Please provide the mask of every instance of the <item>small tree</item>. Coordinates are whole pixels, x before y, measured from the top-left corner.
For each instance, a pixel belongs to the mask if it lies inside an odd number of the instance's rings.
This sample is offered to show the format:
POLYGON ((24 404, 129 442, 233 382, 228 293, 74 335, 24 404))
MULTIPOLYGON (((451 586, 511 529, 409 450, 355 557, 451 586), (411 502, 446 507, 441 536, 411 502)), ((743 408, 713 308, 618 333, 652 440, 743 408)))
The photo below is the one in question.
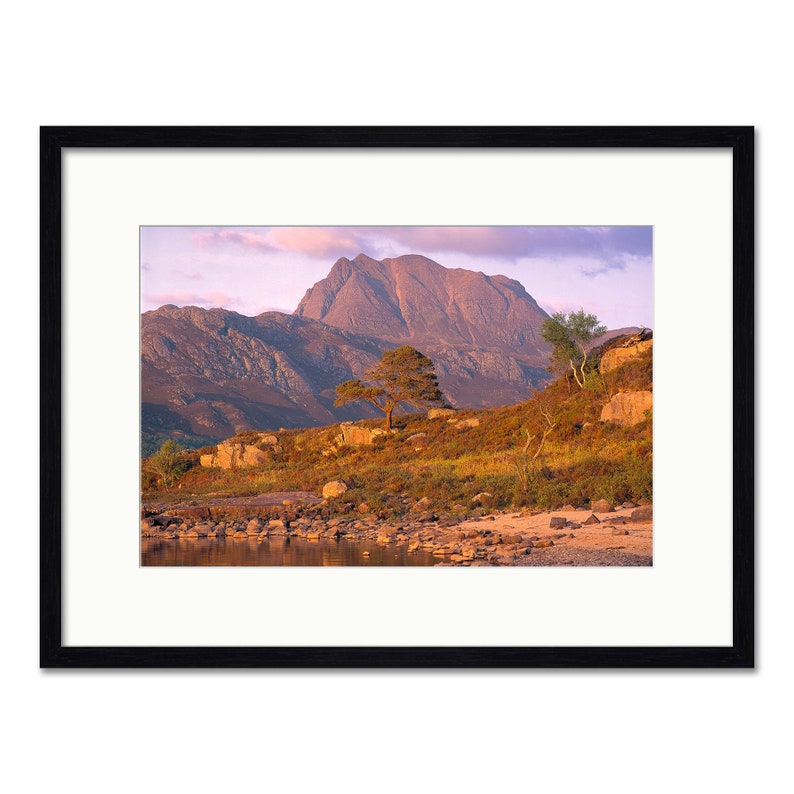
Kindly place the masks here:
POLYGON ((185 461, 181 456, 182 447, 173 440, 168 439, 161 446, 158 452, 149 458, 148 465, 149 470, 156 474, 166 489, 170 488, 176 480, 187 468, 185 461))
POLYGON ((552 368, 570 367, 577 383, 581 388, 585 388, 586 376, 587 351, 589 344, 606 332, 606 327, 600 323, 594 314, 586 314, 583 309, 567 315, 563 312, 557 312, 542 322, 541 335, 552 347, 552 368))
POLYGON ((513 464, 517 477, 517 483, 521 492, 525 495, 532 496, 537 478, 540 464, 541 455, 547 438, 557 425, 557 420, 548 408, 539 405, 538 410, 543 421, 540 431, 532 435, 526 427, 522 429, 527 439, 520 452, 516 453, 513 459, 513 464), (535 446, 534 453, 532 450, 533 442, 535 446))
POLYGON ((366 400, 385 413, 387 430, 392 428, 392 412, 397 405, 404 402, 415 405, 445 405, 445 399, 439 388, 433 362, 417 350, 409 346, 402 346, 396 349, 384 352, 380 363, 365 373, 364 378, 366 382, 357 379, 344 382, 337 387, 335 405, 339 406, 352 401, 366 400))

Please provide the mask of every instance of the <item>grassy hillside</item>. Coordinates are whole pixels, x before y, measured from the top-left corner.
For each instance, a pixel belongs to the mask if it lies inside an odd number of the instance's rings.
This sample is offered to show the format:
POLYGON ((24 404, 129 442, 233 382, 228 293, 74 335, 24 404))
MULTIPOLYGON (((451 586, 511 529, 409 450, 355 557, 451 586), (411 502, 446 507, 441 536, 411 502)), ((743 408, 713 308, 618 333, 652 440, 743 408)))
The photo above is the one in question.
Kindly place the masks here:
MULTIPOLYGON (((334 443, 340 426, 278 432, 279 448, 264 465, 246 469, 228 470, 201 468, 198 451, 183 452, 185 466, 191 466, 169 491, 158 490, 156 477, 148 473, 144 462, 143 501, 203 501, 213 498, 292 490, 320 491, 329 480, 343 480, 350 489, 338 502, 364 503, 384 517, 403 513, 414 500, 429 496, 436 511, 470 511, 473 497, 483 491, 492 495, 482 501, 495 510, 513 507, 559 508, 564 505, 583 506, 596 499, 647 502, 652 498, 652 417, 628 428, 600 422, 601 407, 617 392, 652 389, 652 360, 649 352, 603 377, 594 374, 590 388, 583 390, 563 377, 521 404, 498 408, 455 412, 453 425, 447 417, 428 419, 424 413, 395 416, 395 433, 379 436, 371 446, 341 446, 334 443), (547 438, 538 452, 544 431, 547 438)), ((248 443, 258 435, 252 431, 235 437, 248 443)), ((382 420, 358 423, 365 426, 383 426, 382 420)))

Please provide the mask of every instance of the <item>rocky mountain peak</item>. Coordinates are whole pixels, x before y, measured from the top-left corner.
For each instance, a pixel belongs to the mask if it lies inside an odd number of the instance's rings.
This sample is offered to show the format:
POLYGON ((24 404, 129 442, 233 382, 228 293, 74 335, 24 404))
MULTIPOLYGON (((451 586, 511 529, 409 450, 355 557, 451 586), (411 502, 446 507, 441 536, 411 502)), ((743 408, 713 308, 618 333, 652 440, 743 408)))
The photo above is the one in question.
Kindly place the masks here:
POLYGON ((462 269, 449 269, 422 255, 412 254, 378 260, 361 253, 354 260, 338 259, 328 276, 309 289, 295 311, 297 315, 319 320, 332 326, 378 337, 396 343, 434 344, 442 340, 447 343, 514 352, 529 345, 538 362, 547 355, 547 350, 537 332, 546 314, 518 281, 501 275, 493 276, 462 269))

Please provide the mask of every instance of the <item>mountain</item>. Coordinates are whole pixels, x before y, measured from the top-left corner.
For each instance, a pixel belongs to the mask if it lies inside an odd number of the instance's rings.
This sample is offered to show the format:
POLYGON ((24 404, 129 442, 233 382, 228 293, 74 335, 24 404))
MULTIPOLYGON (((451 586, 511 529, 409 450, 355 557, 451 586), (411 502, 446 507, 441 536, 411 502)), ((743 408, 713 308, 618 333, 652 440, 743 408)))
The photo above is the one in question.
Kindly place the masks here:
POLYGON ((448 346, 518 353, 545 367, 549 348, 537 333, 541 322, 548 316, 518 281, 500 275, 492 276, 463 269, 449 269, 423 256, 409 255, 378 261, 360 253, 355 259, 340 258, 333 266, 328 276, 309 289, 295 311, 296 315, 315 319, 335 327, 384 339, 397 344, 435 344, 442 339, 448 346))
POLYGON ((179 308, 169 305, 141 315, 142 432, 146 435, 160 437, 174 434, 195 440, 216 441, 247 428, 299 427, 377 416, 374 407, 359 403, 334 409, 335 386, 341 382, 356 376, 377 362, 388 344, 337 329, 310 319, 270 312, 251 318, 223 309, 179 308))
POLYGON ((456 407, 475 407, 512 403, 526 398, 530 388, 548 380, 547 365, 550 348, 539 335, 540 324, 548 316, 519 282, 501 275, 491 276, 463 269, 450 269, 417 254, 377 260, 360 253, 355 259, 339 258, 327 277, 308 290, 294 314, 314 319, 340 329, 374 337, 395 345, 410 344, 434 360, 442 388, 456 407))
POLYGON ((344 380, 360 377, 379 360, 385 350, 409 343, 434 361, 441 389, 454 407, 471 408, 513 404, 527 399, 534 387, 546 384, 549 347, 541 338, 538 329, 547 315, 517 280, 459 269, 448 269, 423 256, 411 255, 378 261, 362 254, 353 259, 339 258, 326 277, 309 289, 292 316, 272 311, 251 318, 223 309, 165 306, 141 316, 142 432, 150 441, 176 435, 195 443, 212 443, 246 429, 272 429, 309 426, 381 416, 377 409, 363 402, 334 408, 335 387, 344 380))

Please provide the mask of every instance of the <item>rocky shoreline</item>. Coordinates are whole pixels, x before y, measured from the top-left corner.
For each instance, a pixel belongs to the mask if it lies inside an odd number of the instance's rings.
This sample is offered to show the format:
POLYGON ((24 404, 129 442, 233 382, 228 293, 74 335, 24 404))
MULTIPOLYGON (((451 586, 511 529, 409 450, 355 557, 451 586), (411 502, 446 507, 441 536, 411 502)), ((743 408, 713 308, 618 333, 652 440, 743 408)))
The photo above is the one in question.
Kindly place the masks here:
POLYGON ((141 510, 141 537, 167 540, 209 538, 263 541, 271 537, 299 537, 310 541, 329 540, 373 541, 385 545, 407 545, 407 552, 430 551, 439 561, 437 565, 462 566, 595 566, 614 565, 635 566, 652 564, 652 506, 618 506, 602 502, 593 504, 600 512, 570 508, 549 512, 527 511, 482 515, 481 508, 467 514, 435 514, 428 498, 414 503, 407 514, 398 519, 386 519, 369 510, 368 505, 344 505, 341 513, 314 494, 301 492, 216 501, 207 505, 145 506, 141 510))

